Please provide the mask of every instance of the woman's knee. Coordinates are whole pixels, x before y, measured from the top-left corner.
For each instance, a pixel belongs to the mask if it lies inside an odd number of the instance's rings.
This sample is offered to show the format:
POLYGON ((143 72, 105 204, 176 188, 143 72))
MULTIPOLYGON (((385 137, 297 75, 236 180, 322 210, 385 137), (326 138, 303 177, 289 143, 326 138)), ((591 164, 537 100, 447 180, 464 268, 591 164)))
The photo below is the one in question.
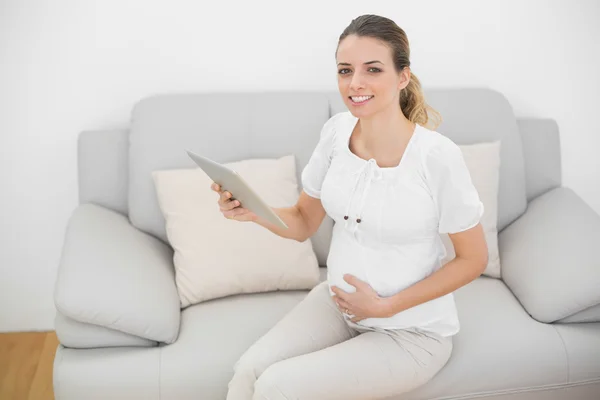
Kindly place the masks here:
POLYGON ((290 400, 297 397, 292 397, 285 385, 286 379, 293 379, 293 376, 289 376, 288 372, 284 371, 280 364, 274 364, 267 368, 261 375, 255 383, 253 400, 290 400))
POLYGON ((256 379, 270 366, 270 362, 266 357, 254 356, 250 354, 244 354, 234 365, 234 373, 238 375, 242 374, 245 375, 251 375, 256 379))
POLYGON ((326 298, 330 297, 329 291, 329 287, 327 281, 323 281, 325 282, 321 282, 311 289, 307 295, 307 296, 316 297, 314 296, 319 297, 323 299, 328 299, 326 298))

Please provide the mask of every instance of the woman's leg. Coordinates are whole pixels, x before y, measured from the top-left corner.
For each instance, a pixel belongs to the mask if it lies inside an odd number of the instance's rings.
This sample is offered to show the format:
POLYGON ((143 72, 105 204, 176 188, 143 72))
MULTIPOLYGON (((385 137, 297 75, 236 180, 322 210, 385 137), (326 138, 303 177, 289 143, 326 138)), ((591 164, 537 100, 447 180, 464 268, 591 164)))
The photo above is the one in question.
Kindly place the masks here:
POLYGON ((252 400, 255 382, 265 369, 277 362, 332 346, 350 339, 359 333, 349 327, 330 295, 327 282, 323 282, 311 290, 304 299, 287 314, 272 328, 246 351, 236 363, 234 367, 234 375, 228 386, 227 400, 252 400))
POLYGON ((383 399, 410 391, 426 383, 445 365, 451 354, 452 348, 452 339, 416 330, 402 330, 386 331, 366 328, 365 332, 347 341, 316 352, 295 357, 274 364, 265 370, 256 383, 254 400, 366 400, 383 399))

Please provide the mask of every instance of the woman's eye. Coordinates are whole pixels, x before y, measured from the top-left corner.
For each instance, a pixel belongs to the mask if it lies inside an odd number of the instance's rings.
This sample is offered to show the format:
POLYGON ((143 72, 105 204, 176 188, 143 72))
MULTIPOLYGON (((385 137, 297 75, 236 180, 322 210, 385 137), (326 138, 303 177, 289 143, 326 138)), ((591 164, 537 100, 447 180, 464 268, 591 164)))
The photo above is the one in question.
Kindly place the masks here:
POLYGON ((380 72, 382 71, 378 68, 372 67, 373 68, 369 68, 369 72, 373 72, 378 73, 376 72, 380 72))
POLYGON ((349 73, 350 70, 348 69, 341 69, 337 72, 341 75, 345 75, 345 74, 349 73))

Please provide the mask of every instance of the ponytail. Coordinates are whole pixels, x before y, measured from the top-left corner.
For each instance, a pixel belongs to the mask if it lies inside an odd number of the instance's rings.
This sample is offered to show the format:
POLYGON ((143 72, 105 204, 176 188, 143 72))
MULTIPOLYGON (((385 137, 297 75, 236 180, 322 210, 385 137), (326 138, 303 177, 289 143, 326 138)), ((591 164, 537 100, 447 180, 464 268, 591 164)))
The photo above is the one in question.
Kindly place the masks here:
POLYGON ((409 84, 400 92, 400 106, 403 113, 408 120, 428 128, 434 130, 440 125, 442 119, 440 114, 434 109, 426 103, 420 82, 416 75, 411 73, 409 84))

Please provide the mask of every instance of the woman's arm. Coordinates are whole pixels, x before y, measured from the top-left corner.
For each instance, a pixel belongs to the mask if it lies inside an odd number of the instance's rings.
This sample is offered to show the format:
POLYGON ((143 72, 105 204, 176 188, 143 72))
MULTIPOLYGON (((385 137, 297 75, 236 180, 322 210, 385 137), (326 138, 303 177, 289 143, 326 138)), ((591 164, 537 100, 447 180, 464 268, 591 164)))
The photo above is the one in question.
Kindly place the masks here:
POLYGON ((291 207, 283 208, 272 208, 275 213, 286 223, 288 229, 282 228, 258 217, 254 222, 264 227, 274 233, 282 237, 295 240, 300 242, 304 242, 314 234, 320 226, 326 214, 320 199, 311 197, 302 191, 296 205, 291 207))
POLYGON ((474 280, 482 274, 488 264, 488 250, 481 224, 477 224, 476 226, 465 231, 449 235, 455 248, 456 257, 441 268, 426 278, 396 294, 382 299, 383 314, 389 317, 405 310, 426 302, 453 292, 459 288, 474 280))

